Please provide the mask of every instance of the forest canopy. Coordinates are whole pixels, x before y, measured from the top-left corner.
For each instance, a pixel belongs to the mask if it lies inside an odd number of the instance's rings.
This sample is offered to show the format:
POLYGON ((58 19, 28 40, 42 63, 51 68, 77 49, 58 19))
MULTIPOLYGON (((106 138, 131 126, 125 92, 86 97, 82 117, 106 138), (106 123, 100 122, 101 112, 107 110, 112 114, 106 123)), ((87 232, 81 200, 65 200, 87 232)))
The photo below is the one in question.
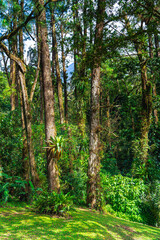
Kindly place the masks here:
POLYGON ((106 208, 110 211, 126 218, 156 226, 160 225, 160 157, 159 153, 160 143, 159 103, 160 97, 160 6, 159 1, 153 0, 79 0, 48 0, 0 0, 0 70, 0 204, 12 200, 33 201, 38 211, 58 214, 63 209, 67 212, 67 205, 71 206, 71 199, 76 204, 99 210, 106 208), (53 209, 50 199, 56 204, 61 199, 65 204, 53 209), (48 208, 44 207, 45 202, 48 208))

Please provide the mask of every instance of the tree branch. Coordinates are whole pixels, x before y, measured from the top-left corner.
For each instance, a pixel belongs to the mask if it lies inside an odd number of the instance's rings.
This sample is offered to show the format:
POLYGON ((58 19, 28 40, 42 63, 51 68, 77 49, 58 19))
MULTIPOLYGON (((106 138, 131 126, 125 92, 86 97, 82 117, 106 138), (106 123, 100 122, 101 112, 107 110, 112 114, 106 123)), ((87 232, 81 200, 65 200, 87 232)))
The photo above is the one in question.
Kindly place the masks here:
POLYGON ((4 35, 0 37, 0 42, 6 39, 10 39, 12 37, 17 34, 20 29, 27 25, 28 22, 34 19, 38 16, 40 15, 43 10, 47 5, 48 4, 51 2, 56 2, 59 0, 49 0, 43 5, 45 6, 42 6, 38 3, 29 15, 24 22, 19 25, 19 26, 9 33, 5 33, 4 35), (34 13, 37 11, 37 12, 35 15, 34 13))
POLYGON ((9 58, 15 61, 19 66, 23 73, 27 72, 26 71, 25 63, 19 58, 14 55, 13 54, 9 52, 8 48, 1 42, 0 43, 0 48, 3 49, 3 50, 9 58))

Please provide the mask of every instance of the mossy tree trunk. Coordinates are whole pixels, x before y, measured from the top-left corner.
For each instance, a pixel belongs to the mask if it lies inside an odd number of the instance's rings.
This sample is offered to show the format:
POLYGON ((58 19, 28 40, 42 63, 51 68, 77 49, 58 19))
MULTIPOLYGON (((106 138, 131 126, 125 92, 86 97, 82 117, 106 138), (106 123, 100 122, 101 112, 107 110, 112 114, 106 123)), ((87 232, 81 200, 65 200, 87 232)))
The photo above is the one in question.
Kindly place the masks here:
POLYGON ((88 165, 88 176, 87 199, 87 204, 92 208, 98 208, 99 206, 99 193, 100 175, 99 177, 100 169, 100 155, 99 157, 100 149, 100 144, 99 133, 100 135, 99 127, 100 121, 99 123, 100 101, 100 71, 102 52, 102 40, 103 36, 104 20, 106 1, 104 0, 98 0, 97 18, 95 34, 95 37, 93 63, 92 77, 91 96, 91 112, 90 135, 90 153, 88 165))
MULTIPOLYGON (((46 17, 45 8, 41 13, 38 19, 41 24, 40 30, 41 48, 41 57, 42 79, 43 86, 44 102, 45 124, 45 131, 46 141, 49 146, 49 141, 51 137, 55 140, 56 134, 55 120, 54 113, 54 103, 53 88, 51 76, 51 67, 49 49, 48 42, 48 38, 47 40, 48 35, 46 21, 46 17)), ((47 149, 47 168, 48 176, 49 188, 51 191, 55 191, 59 192, 60 188, 59 175, 57 160, 49 149, 47 149)), ((44 3, 44 0, 39 0, 40 5, 43 7, 44 3)))

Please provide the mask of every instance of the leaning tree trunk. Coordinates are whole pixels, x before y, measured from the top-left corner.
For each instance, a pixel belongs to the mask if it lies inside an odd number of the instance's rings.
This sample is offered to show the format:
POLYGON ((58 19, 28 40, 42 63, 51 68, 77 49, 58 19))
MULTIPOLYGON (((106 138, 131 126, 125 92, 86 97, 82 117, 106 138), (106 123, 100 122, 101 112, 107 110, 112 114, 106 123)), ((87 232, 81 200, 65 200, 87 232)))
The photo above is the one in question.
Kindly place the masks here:
MULTIPOLYGON (((49 146, 49 141, 51 137, 55 139, 56 135, 56 131, 54 113, 54 104, 53 89, 51 75, 51 67, 49 49, 48 42, 48 38, 47 40, 48 35, 46 21, 46 16, 45 11, 44 9, 39 17, 39 22, 41 22, 40 34, 41 40, 41 57, 42 79, 43 85, 44 101, 45 123, 45 129, 46 141, 49 146)), ((58 192, 60 190, 59 173, 58 169, 57 160, 49 149, 47 149, 47 167, 49 186, 49 190, 53 190, 58 192)), ((44 0, 38 0, 42 7, 44 4, 44 0)))
POLYGON ((98 208, 99 206, 99 183, 100 179, 99 175, 100 169, 100 160, 99 153, 100 148, 99 129, 99 121, 100 99, 100 68, 101 62, 102 48, 101 50, 102 43, 104 20, 106 1, 104 0, 98 0, 97 19, 95 37, 94 50, 94 56, 93 65, 92 76, 91 97, 91 117, 90 138, 90 154, 88 166, 88 182, 87 197, 87 201, 88 205, 92 208, 98 208))
POLYGON ((27 140, 28 151, 30 163, 31 178, 33 182, 34 186, 37 186, 39 181, 39 178, 36 169, 36 165, 34 156, 34 152, 32 140, 32 135, 31 120, 30 107, 29 103, 28 96, 25 79, 25 73, 26 69, 24 64, 22 60, 19 58, 10 53, 6 46, 1 42, 0 41, 0 46, 6 54, 9 57, 17 63, 18 67, 18 75, 20 80, 22 91, 22 95, 24 111, 25 123, 26 132, 27 140))
MULTIPOLYGON (((14 60, 10 60, 10 73, 11 89, 11 111, 14 111, 16 108, 16 98, 18 97, 17 94, 17 69, 16 62, 14 60)), ((11 50, 11 51, 13 55, 17 55, 17 36, 14 36, 10 42, 11 50)), ((15 26, 16 28, 16 25, 15 26)))
POLYGON ((23 106, 24 110, 25 125, 26 129, 27 141, 28 151, 30 163, 30 167, 31 177, 33 183, 35 187, 38 186, 39 180, 39 178, 37 172, 35 159, 34 154, 33 144, 32 140, 32 136, 31 119, 32 119, 30 106, 28 97, 26 85, 24 72, 19 68, 19 72, 18 72, 21 85, 22 91, 23 106))

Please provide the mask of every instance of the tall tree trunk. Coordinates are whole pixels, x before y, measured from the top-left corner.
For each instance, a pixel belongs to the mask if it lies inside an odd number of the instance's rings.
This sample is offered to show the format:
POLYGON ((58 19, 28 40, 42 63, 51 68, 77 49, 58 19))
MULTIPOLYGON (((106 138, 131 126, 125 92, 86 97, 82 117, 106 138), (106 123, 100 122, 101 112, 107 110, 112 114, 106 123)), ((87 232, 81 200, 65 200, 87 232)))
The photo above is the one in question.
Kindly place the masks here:
MULTIPOLYGON (((41 22, 41 29, 40 27, 41 33, 40 32, 41 40, 41 58, 42 76, 43 86, 44 100, 45 122, 45 132, 46 140, 49 146, 49 141, 51 137, 55 139, 56 135, 56 131, 54 113, 54 104, 53 89, 51 75, 51 67, 49 50, 48 41, 47 39, 48 35, 46 21, 46 16, 45 11, 44 9, 39 17, 39 22, 41 22)), ((53 190, 58 192, 60 190, 59 173, 57 164, 57 160, 49 149, 47 149, 47 169, 48 173, 49 189, 53 190)), ((44 4, 44 0, 38 0, 42 7, 44 4)))
POLYGON ((158 34, 155 34, 154 36, 155 42, 156 56, 157 58, 160 57, 160 52, 159 41, 158 34))
MULTIPOLYGON (((16 62, 12 60, 10 62, 10 74, 11 90, 11 111, 14 111, 16 108, 16 103, 17 87, 17 80, 16 76, 17 78, 16 62)), ((14 42, 13 40, 10 42, 11 46, 11 50, 12 54, 17 55, 17 39, 18 38, 14 37, 14 42)))
POLYGON ((107 115, 107 129, 108 135, 107 133, 108 136, 108 141, 110 149, 111 147, 111 126, 110 111, 110 100, 109 91, 108 91, 106 100, 107 106, 106 117, 107 115))
MULTIPOLYGON (((27 139, 26 135, 25 126, 25 120, 24 115, 23 100, 22 93, 20 85, 20 81, 19 83, 19 89, 21 112, 21 119, 22 127, 23 145, 22 152, 23 170, 23 174, 25 178, 25 179, 29 184, 29 175, 30 171, 28 155, 27 139)), ((24 50, 23 37, 23 29, 20 29, 19 34, 19 56, 23 61, 24 57, 23 54, 24 50)), ((24 4, 24 0, 21 0, 20 7, 21 5, 21 10, 20 21, 23 17, 23 12, 24 4)), ((26 190, 28 193, 28 186, 26 186, 26 190)))
POLYGON ((24 110, 25 127, 26 129, 27 143, 29 158, 30 165, 31 177, 33 183, 35 187, 37 187, 39 182, 39 178, 37 172, 35 159, 34 154, 33 144, 32 139, 32 134, 31 121, 32 117, 30 112, 31 112, 28 96, 26 85, 24 71, 23 73, 21 69, 19 69, 19 72, 18 72, 21 85, 22 91, 23 106, 24 110))
POLYGON ((62 24, 60 25, 61 35, 61 43, 62 59, 63 71, 64 87, 64 98, 65 102, 64 100, 65 104, 64 103, 65 110, 65 120, 67 124, 68 122, 68 104, 67 89, 67 76, 66 69, 65 58, 66 60, 64 49, 64 32, 62 24))
MULTIPOLYGON (((42 71, 41 53, 41 26, 38 16, 36 19, 36 27, 37 41, 38 57, 38 65, 40 69, 39 70, 39 74, 40 90, 40 124, 43 124, 44 112, 44 103, 43 88, 42 71)), ((41 145, 43 145, 43 140, 41 137, 41 145)))
MULTIPOLYGON (((79 21, 78 18, 78 1, 76 0, 72 0, 72 4, 73 18, 74 25, 73 32, 74 40, 73 38, 74 42, 73 44, 74 46, 74 77, 77 77, 77 73, 78 65, 77 57, 79 56, 79 36, 78 21, 79 21)), ((77 86, 75 86, 75 96, 76 100, 78 96, 77 90, 77 86)))
MULTIPOLYGON (((10 71, 11 87, 11 111, 14 111, 18 105, 18 89, 17 72, 17 67, 16 62, 11 59, 10 62, 10 71)), ((9 42, 10 46, 10 51, 11 49, 12 54, 16 56, 17 54, 17 34, 14 36, 13 36, 9 42)), ((17 25, 17 18, 14 7, 14 3, 12 6, 13 10, 13 30, 16 29, 17 25)), ((19 2, 16 0, 16 4, 17 3, 19 2)))
MULTIPOLYGON (((150 34, 148 34, 149 48, 149 55, 152 60, 154 56, 153 53, 153 48, 152 35, 150 34)), ((156 90, 155 75, 152 69, 151 70, 152 79, 153 85, 153 96, 157 97, 155 96, 157 96, 156 90)), ((157 109, 154 109, 153 111, 154 113, 155 123, 157 126, 158 122, 158 113, 157 109)))
POLYGON ((99 190, 100 178, 99 174, 100 170, 100 161, 99 152, 100 148, 99 129, 99 124, 100 96, 100 71, 102 52, 101 46, 102 46, 103 29, 104 25, 104 20, 106 1, 104 0, 98 0, 97 18, 95 35, 94 52, 93 67, 92 76, 91 97, 91 117, 90 138, 90 154, 88 166, 88 182, 87 197, 87 201, 88 205, 92 208, 98 208, 99 202, 98 204, 99 198, 99 190))
POLYGON ((93 7, 93 0, 89 0, 90 11, 89 14, 90 14, 89 17, 90 21, 89 19, 90 31, 90 46, 92 49, 93 39, 93 24, 92 19, 93 19, 92 15, 93 7))
POLYGON ((64 124, 65 120, 64 118, 64 114, 63 97, 62 84, 61 80, 60 71, 58 55, 57 43, 56 32, 55 24, 54 9, 52 9, 52 30, 54 45, 55 60, 56 72, 57 81, 58 97, 59 106, 60 118, 60 123, 63 124, 64 124))

